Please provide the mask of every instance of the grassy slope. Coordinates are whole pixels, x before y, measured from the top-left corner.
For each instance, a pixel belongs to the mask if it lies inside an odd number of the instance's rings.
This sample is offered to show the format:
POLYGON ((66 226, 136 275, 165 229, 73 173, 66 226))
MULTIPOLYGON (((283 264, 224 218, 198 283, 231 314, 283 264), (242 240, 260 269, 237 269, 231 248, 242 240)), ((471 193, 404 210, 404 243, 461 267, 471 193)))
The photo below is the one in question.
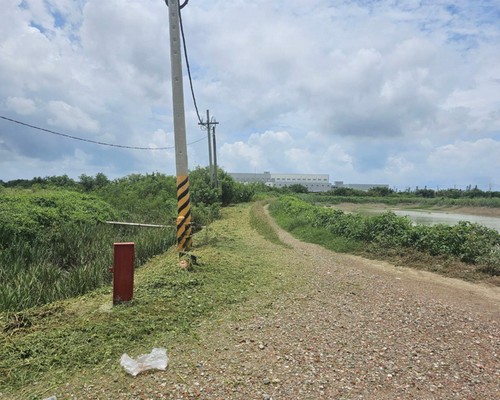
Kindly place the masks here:
POLYGON ((434 256, 408 248, 387 248, 374 244, 368 244, 364 242, 346 238, 335 235, 326 227, 313 227, 295 217, 271 209, 271 213, 277 224, 297 238, 303 241, 320 245, 327 249, 337 252, 353 254, 368 258, 384 260, 396 265, 434 272, 448 277, 460 279, 467 281, 483 282, 500 287, 500 277, 479 271, 473 264, 464 263, 453 257, 441 256, 434 256))
MULTIPOLYGON (((71 393, 80 399, 85 392, 85 384, 92 384, 101 388, 111 397, 119 398, 121 393, 127 392, 132 381, 119 367, 119 357, 125 352, 133 356, 149 351, 154 347, 165 346, 170 355, 172 369, 195 344, 200 325, 213 324, 228 318, 244 318, 246 312, 253 313, 270 305, 275 294, 301 283, 301 279, 282 262, 283 256, 277 249, 286 250, 281 246, 277 247, 258 234, 250 225, 250 206, 240 206, 225 209, 223 220, 216 222, 196 236, 193 252, 201 263, 190 272, 179 271, 176 251, 171 251, 156 258, 136 272, 134 300, 128 305, 111 307, 111 288, 107 287, 78 298, 28 310, 21 313, 0 314, 0 398, 10 399, 43 398, 53 395, 66 399, 71 393)), ((251 222, 255 226, 265 224, 263 219, 254 215, 251 222)))

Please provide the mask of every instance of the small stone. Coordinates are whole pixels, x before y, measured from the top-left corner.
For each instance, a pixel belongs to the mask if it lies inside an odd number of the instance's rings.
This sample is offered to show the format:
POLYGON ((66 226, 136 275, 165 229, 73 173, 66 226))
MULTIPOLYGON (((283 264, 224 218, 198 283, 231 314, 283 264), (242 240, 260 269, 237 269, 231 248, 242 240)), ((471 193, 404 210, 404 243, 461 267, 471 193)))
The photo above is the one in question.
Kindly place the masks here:
POLYGON ((269 378, 265 378, 263 381, 263 382, 265 385, 269 385, 271 382, 269 378))

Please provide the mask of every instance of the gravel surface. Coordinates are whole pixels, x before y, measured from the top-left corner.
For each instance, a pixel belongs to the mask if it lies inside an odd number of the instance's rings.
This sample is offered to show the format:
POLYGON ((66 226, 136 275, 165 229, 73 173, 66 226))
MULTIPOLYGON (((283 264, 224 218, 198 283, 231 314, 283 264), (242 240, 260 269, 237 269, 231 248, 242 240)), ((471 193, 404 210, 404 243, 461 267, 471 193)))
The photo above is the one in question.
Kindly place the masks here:
POLYGON ((429 273, 394 267, 386 263, 331 252, 315 245, 300 242, 279 229, 282 240, 292 245, 293 249, 281 249, 284 263, 303 272, 304 284, 276 299, 267 307, 239 320, 229 320, 202 328, 198 347, 186 349, 186 353, 173 352, 168 373, 144 375, 132 385, 123 398, 220 399, 424 399, 500 399, 499 331, 500 315, 500 293, 497 289, 445 278, 429 273))

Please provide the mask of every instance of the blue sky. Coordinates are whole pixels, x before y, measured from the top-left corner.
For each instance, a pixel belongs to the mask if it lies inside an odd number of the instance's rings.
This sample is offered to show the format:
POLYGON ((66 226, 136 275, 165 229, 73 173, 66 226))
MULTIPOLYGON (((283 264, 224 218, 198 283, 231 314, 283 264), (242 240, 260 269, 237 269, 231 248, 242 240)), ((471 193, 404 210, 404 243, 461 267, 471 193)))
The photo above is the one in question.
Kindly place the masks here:
MULTIPOLYGON (((399 189, 418 186, 461 187, 471 184, 500 191, 500 1, 432 1, 234 0, 192 1, 182 10, 198 105, 204 117, 207 107, 217 119, 218 160, 225 169, 233 172, 262 171, 330 174, 330 181, 342 180, 347 183, 387 183, 399 189)), ((67 134, 105 142, 144 147, 173 147, 173 132, 167 8, 162 0, 26 0, 4 2, 0 19, 0 115, 67 134)), ((104 172, 109 178, 156 171, 175 174, 174 150, 143 151, 109 148, 62 138, 0 120, 0 180, 67 174, 74 178, 104 172)), ((185 80, 185 100, 188 143, 203 138, 185 80)), ((209 163, 206 140, 188 146, 189 168, 209 163)))

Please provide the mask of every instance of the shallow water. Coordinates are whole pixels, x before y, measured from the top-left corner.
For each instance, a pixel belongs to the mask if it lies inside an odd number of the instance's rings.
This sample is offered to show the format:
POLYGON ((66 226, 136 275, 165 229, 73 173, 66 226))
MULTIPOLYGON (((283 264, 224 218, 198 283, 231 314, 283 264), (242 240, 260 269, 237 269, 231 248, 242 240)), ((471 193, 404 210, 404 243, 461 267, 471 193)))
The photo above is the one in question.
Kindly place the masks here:
POLYGON ((461 221, 467 221, 485 226, 496 230, 500 233, 500 218, 496 217, 491 217, 463 214, 442 212, 407 210, 392 210, 396 215, 407 216, 416 224, 429 225, 443 224, 454 225, 461 221))

